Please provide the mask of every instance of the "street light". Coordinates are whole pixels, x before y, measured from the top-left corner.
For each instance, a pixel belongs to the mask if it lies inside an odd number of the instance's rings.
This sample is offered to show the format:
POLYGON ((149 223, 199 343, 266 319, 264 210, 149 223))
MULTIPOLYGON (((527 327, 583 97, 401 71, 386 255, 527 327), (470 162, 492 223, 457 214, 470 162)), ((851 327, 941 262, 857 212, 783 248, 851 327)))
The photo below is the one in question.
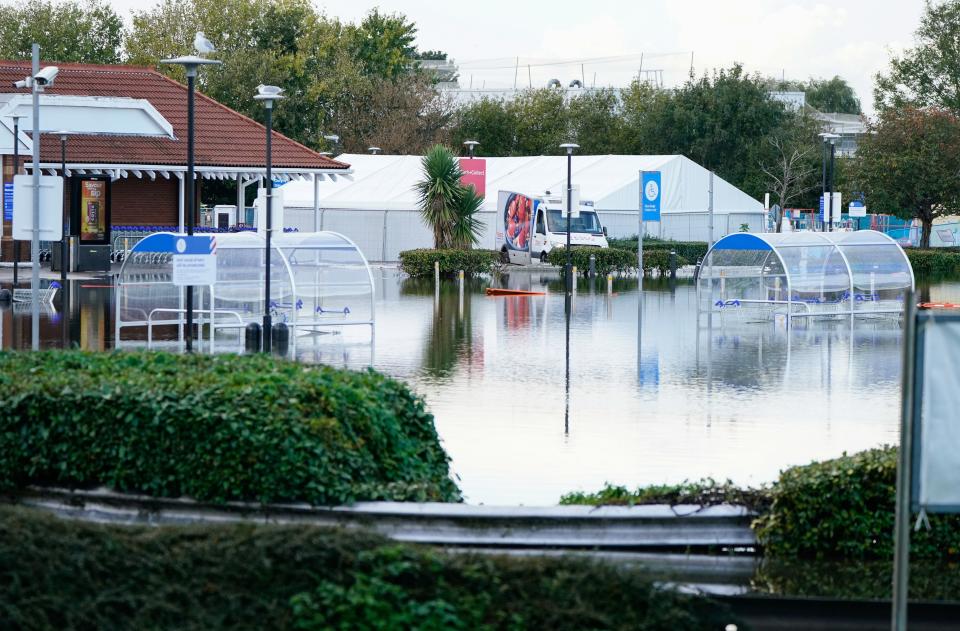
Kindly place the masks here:
POLYGON ((263 103, 266 111, 266 220, 265 231, 266 235, 265 252, 265 307, 263 318, 263 352, 271 352, 272 319, 270 313, 271 240, 272 226, 272 191, 273 187, 272 172, 272 114, 274 102, 283 99, 282 89, 276 86, 261 85, 257 88, 258 92, 254 99, 263 103))
POLYGON ((572 291, 572 277, 571 238, 570 234, 571 230, 572 194, 572 156, 574 151, 579 148, 579 145, 574 143, 565 143, 560 145, 560 148, 565 149, 567 154, 567 194, 566 199, 567 203, 566 214, 566 264, 565 269, 566 279, 567 311, 569 311, 572 291))
POLYGON ((368 152, 372 155, 376 155, 380 153, 382 151, 380 147, 373 146, 369 146, 371 147, 368 147, 368 152))
MULTIPOLYGON (((194 130, 194 105, 195 83, 198 67, 206 65, 220 65, 220 61, 209 59, 195 55, 188 55, 175 58, 160 60, 161 64, 182 66, 185 70, 187 78, 188 94, 188 117, 187 178, 186 186, 187 206, 187 234, 193 236, 196 210, 195 205, 194 130)), ((193 344, 193 286, 186 286, 186 352, 192 352, 193 344)), ((213 46, 205 45, 196 48, 202 48, 202 52, 214 52, 213 46)), ((210 44, 204 37, 202 43, 210 44)), ((195 45, 199 38, 195 38, 195 45)))
MULTIPOLYGON (((14 151, 13 156, 14 166, 13 174, 15 178, 19 173, 20 168, 19 161, 19 148, 20 144, 19 137, 19 120, 22 116, 16 115, 12 116, 14 128, 14 151)), ((15 288, 18 283, 18 266, 20 255, 20 240, 13 240, 13 247, 14 256, 13 267, 13 284, 15 288)))
POLYGON ((472 158, 474 157, 475 149, 480 143, 474 140, 467 140, 462 143, 467 147, 469 157, 472 158))
POLYGON ((340 136, 336 134, 327 134, 322 137, 328 141, 331 145, 334 153, 340 140, 340 136))
POLYGON ((840 136, 833 133, 822 133, 818 135, 823 139, 824 144, 823 167, 823 200, 825 217, 824 224, 828 226, 832 233, 832 218, 834 165, 835 147, 835 142, 840 136), (827 175, 826 152, 828 143, 830 148, 830 162, 829 179, 827 175), (829 189, 829 196, 826 195, 829 189))
MULTIPOLYGON (((66 198, 65 195, 62 217, 63 228, 60 249, 61 285, 66 289, 67 273, 69 263, 68 244, 69 220, 69 210, 65 202, 66 198)), ((72 133, 68 131, 58 131, 61 144, 61 173, 64 185, 64 190, 67 190, 66 153, 67 136, 72 133)))

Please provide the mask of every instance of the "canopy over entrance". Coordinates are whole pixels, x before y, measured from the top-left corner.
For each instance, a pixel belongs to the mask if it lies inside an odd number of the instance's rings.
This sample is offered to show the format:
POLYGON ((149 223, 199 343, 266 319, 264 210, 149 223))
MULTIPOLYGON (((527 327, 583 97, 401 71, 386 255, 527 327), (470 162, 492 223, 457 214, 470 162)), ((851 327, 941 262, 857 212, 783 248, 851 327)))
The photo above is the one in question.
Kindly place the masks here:
POLYGON ((915 287, 912 268, 902 248, 887 235, 874 231, 857 232, 745 233, 731 234, 717 241, 707 254, 700 269, 697 284, 700 310, 738 313, 750 309, 759 309, 771 315, 781 313, 787 316, 823 316, 847 314, 896 314, 902 312, 905 295, 915 287))

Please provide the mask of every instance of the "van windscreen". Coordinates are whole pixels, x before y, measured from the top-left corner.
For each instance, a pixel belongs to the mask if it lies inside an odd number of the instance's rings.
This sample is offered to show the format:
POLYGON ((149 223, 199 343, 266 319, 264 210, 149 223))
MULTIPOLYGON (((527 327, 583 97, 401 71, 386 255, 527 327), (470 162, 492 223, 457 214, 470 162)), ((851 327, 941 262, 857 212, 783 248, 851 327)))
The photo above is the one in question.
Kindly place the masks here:
MULTIPOLYGON (((581 233, 602 234, 602 227, 596 212, 580 210, 579 217, 571 217, 570 222, 570 227, 571 233, 581 233)), ((566 233, 566 219, 563 213, 560 209, 548 209, 547 214, 549 231, 556 233, 566 233)))

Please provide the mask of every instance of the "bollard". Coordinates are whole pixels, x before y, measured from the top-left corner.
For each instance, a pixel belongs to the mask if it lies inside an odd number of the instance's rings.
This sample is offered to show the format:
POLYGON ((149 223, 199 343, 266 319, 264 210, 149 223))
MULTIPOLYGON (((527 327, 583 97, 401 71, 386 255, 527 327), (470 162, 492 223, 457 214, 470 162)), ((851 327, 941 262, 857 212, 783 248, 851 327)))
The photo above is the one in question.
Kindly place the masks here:
POLYGON ((608 274, 607 277, 607 292, 608 294, 612 294, 613 284, 613 278, 612 274, 608 274))
POLYGON ((272 334, 272 348, 275 353, 282 356, 286 356, 288 352, 290 336, 290 329, 286 323, 281 322, 273 325, 271 330, 272 334))
POLYGON ((245 326, 245 351, 248 353, 255 353, 260 352, 262 332, 261 325, 255 322, 251 322, 245 326))
POLYGON ((465 275, 464 270, 459 270, 458 275, 458 280, 461 284, 465 281, 464 280, 465 275))
POLYGON ((596 259, 595 255, 591 254, 589 258, 589 277, 592 279, 596 277, 596 259))
POLYGON ((578 269, 576 265, 572 266, 572 270, 571 274, 574 279, 576 278, 578 271, 578 269))
POLYGON ((440 280, 440 266, 439 261, 434 261, 434 271, 435 285, 439 286, 440 280))
POLYGON ((671 249, 669 260, 670 270, 670 274, 671 278, 676 278, 677 264, 677 255, 675 251, 671 249))

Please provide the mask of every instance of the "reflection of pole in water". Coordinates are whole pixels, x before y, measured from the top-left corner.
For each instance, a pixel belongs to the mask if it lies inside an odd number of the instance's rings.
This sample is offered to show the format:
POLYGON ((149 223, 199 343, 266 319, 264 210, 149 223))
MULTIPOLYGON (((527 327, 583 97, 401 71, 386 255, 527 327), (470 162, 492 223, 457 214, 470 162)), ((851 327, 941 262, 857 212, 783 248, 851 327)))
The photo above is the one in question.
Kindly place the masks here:
POLYGON ((712 426, 712 345, 713 341, 712 330, 712 310, 707 312, 707 404, 707 427, 712 426))
POLYGON ((565 295, 565 412, 564 433, 565 437, 569 435, 570 388, 570 334, 572 304, 571 294, 568 290, 565 295))
POLYGON ((458 289, 459 293, 458 314, 460 319, 463 320, 464 310, 464 271, 460 270, 458 274, 458 281, 459 285, 458 289))

